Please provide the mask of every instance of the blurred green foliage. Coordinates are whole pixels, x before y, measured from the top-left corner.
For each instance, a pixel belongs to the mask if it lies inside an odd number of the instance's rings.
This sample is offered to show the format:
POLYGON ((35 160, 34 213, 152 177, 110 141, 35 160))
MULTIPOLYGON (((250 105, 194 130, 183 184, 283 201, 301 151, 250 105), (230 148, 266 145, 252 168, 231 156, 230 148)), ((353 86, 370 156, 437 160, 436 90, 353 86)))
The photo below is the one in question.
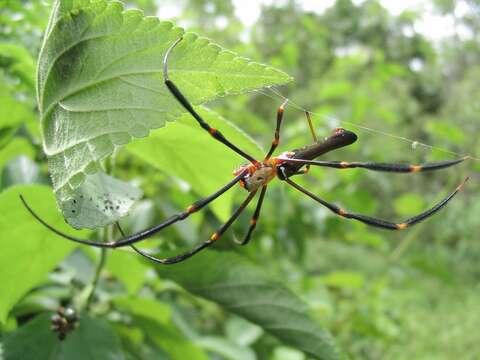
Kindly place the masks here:
MULTIPOLYGON (((381 231, 337 217, 278 181, 269 188, 257 231, 248 247, 235 247, 232 240, 246 231, 251 208, 215 248, 220 255, 236 252, 279 280, 307 303, 312 318, 330 331, 345 355, 353 359, 474 359, 480 357, 477 325, 480 321, 480 246, 478 237, 480 207, 478 162, 473 161, 433 174, 393 175, 354 170, 313 169, 299 181, 315 193, 356 212, 401 220, 424 209, 455 187, 467 174, 472 177, 464 193, 427 222, 399 234, 381 231)), ((419 162, 451 158, 450 154, 357 128, 363 126, 461 153, 480 154, 479 130, 480 64, 480 1, 431 1, 434 11, 449 17, 469 36, 454 35, 434 41, 419 32, 416 25, 423 14, 408 10, 395 17, 375 0, 362 1, 338 0, 322 14, 304 11, 300 3, 292 0, 262 7, 260 18, 249 28, 236 17, 234 1, 194 0, 169 1, 139 0, 127 4, 164 19, 163 12, 175 5, 180 15, 172 21, 213 40, 238 54, 280 68, 297 80, 277 90, 292 100, 286 111, 280 149, 287 150, 312 142, 303 113, 294 104, 312 111, 318 136, 325 136, 338 125, 359 133, 359 141, 352 146, 327 155, 325 159, 350 161, 419 162), (454 10, 461 2, 469 10, 463 13, 454 10)), ((0 214, 0 274, 11 281, 2 282, 8 291, 2 291, 0 326, 4 353, 17 359, 24 336, 49 323, 40 313, 54 310, 61 305, 84 305, 101 255, 96 250, 83 247, 74 248, 66 240, 42 233, 51 256, 47 261, 35 253, 45 251, 46 245, 34 240, 40 235, 16 198, 19 192, 30 195, 44 215, 58 223, 62 221, 45 186, 49 177, 42 148, 35 95, 35 65, 52 2, 7 0, 0 3, 0 214)), ((107 262, 90 305, 87 325, 100 320, 99 337, 114 345, 111 353, 130 359, 307 359, 307 355, 266 333, 264 329, 188 289, 171 267, 166 271, 122 250, 107 252, 107 262)), ((161 221, 198 198, 198 187, 180 180, 162 163, 136 155, 135 150, 122 148, 110 165, 115 176, 141 186, 146 198, 121 223, 129 234, 161 221)), ((217 100, 208 105, 267 148, 272 138, 276 110, 282 100, 271 89, 217 100)), ((178 251, 206 239, 219 224, 219 209, 199 213, 141 245, 162 254, 178 251)), ((237 188, 232 201, 239 204, 245 193, 237 188)), ((45 337, 45 349, 59 345, 45 337)), ((215 178, 217 174, 204 172, 202 181, 215 178)), ((108 350, 99 345, 100 358, 108 350)), ((74 351, 67 346, 57 351, 74 351)), ((203 167, 193 159, 192 166, 203 167)))

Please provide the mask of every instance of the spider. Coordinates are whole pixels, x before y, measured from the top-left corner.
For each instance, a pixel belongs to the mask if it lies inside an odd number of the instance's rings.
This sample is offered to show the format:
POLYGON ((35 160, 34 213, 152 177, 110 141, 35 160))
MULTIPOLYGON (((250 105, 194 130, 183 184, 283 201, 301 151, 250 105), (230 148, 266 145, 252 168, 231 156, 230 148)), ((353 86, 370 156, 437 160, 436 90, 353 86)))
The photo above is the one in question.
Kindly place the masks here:
POLYGON ((27 209, 37 220, 54 233, 72 241, 101 248, 113 248, 129 246, 142 255, 160 264, 174 264, 185 260, 218 241, 244 210, 256 195, 260 193, 248 230, 239 245, 247 245, 256 227, 269 182, 277 178, 325 207, 338 216, 359 221, 371 226, 392 230, 403 230, 424 220, 439 211, 462 189, 468 178, 462 181, 455 190, 431 208, 402 222, 397 223, 348 211, 319 197, 292 180, 292 176, 306 174, 311 166, 316 166, 342 169, 361 168, 376 171, 399 173, 413 173, 443 169, 460 163, 469 158, 469 156, 453 160, 428 163, 417 165, 366 162, 320 161, 314 159, 328 152, 354 143, 358 138, 353 132, 340 128, 335 129, 331 135, 319 141, 315 136, 308 111, 306 115, 314 140, 313 144, 281 154, 277 157, 272 156, 280 141, 280 131, 285 107, 288 100, 285 100, 277 110, 276 125, 273 141, 264 159, 260 161, 243 151, 225 137, 222 133, 205 122, 170 78, 168 74, 168 60, 172 51, 183 38, 178 38, 167 50, 163 60, 164 83, 174 97, 212 137, 250 162, 235 170, 233 179, 214 193, 193 203, 184 211, 171 216, 163 222, 145 230, 128 236, 119 228, 123 238, 109 242, 99 242, 81 239, 70 236, 54 228, 33 211, 21 195, 21 200, 27 209), (227 221, 214 232, 210 238, 187 252, 173 257, 160 259, 143 252, 132 245, 174 224, 185 219, 222 195, 238 183, 249 194, 227 221))

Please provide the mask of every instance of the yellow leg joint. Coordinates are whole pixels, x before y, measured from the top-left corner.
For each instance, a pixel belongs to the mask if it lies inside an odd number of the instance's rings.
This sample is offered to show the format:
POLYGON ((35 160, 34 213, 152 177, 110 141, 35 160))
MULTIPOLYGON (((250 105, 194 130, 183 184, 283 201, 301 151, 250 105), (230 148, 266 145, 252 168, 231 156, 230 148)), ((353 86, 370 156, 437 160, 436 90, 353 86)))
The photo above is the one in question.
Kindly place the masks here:
POLYGON ((396 224, 397 231, 398 230, 403 230, 407 228, 408 226, 408 224, 404 223, 399 223, 401 224, 396 224))

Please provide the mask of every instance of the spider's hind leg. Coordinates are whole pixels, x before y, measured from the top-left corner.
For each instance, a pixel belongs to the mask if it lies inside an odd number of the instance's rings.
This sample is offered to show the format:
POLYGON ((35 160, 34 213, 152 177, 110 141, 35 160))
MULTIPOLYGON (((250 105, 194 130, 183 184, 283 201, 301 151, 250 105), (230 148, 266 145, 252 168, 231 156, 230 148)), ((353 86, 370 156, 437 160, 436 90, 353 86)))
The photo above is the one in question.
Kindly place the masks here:
POLYGON ((322 199, 291 180, 284 174, 285 180, 288 184, 311 198, 327 208, 334 213, 342 217, 359 221, 371 226, 392 230, 402 230, 414 225, 424 220, 433 215, 441 209, 446 206, 449 201, 462 190, 469 178, 468 177, 451 193, 431 208, 421 213, 402 222, 396 223, 381 219, 364 215, 352 213, 336 205, 322 199))

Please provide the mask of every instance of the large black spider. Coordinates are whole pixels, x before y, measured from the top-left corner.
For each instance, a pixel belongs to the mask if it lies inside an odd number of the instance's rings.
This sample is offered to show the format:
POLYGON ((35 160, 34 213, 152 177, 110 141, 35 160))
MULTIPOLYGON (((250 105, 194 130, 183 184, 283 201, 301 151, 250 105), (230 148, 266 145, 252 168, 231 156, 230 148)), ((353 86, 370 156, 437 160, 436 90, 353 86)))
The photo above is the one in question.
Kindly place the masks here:
POLYGON ((234 173, 235 177, 228 183, 214 193, 193 203, 184 211, 174 215, 161 223, 138 233, 126 236, 116 241, 108 242, 99 242, 81 239, 68 235, 54 228, 33 211, 21 195, 21 200, 30 213, 43 225, 58 235, 70 240, 87 245, 104 248, 114 248, 126 246, 131 246, 140 254, 158 263, 165 264, 174 264, 184 260, 215 243, 239 216, 260 190, 258 201, 247 232, 243 239, 239 244, 244 245, 248 243, 256 226, 269 182, 275 178, 279 179, 318 202, 334 213, 345 218, 359 221, 369 225, 391 230, 403 230, 428 218, 445 206, 463 187, 468 177, 450 194, 431 208, 402 222, 396 223, 360 214, 352 213, 315 195, 292 180, 292 176, 307 173, 310 165, 328 167, 340 169, 361 168, 378 171, 401 173, 414 173, 441 169, 455 165, 467 159, 468 157, 453 160, 415 165, 363 162, 325 161, 318 161, 314 159, 328 152, 354 143, 358 138, 353 132, 338 128, 328 137, 320 141, 316 139, 308 112, 306 114, 314 139, 314 143, 305 147, 282 153, 277 157, 271 157, 280 142, 280 131, 286 100, 278 109, 274 138, 270 148, 263 160, 259 161, 240 149, 217 130, 204 121, 177 87, 168 77, 168 60, 172 51, 183 38, 179 38, 167 51, 164 58, 164 82, 171 93, 178 101, 212 137, 249 161, 248 165, 240 166, 234 173), (132 245, 143 240, 198 211, 230 189, 237 183, 248 191, 248 195, 227 221, 212 234, 210 238, 184 254, 168 258, 160 259, 145 253, 132 245))

